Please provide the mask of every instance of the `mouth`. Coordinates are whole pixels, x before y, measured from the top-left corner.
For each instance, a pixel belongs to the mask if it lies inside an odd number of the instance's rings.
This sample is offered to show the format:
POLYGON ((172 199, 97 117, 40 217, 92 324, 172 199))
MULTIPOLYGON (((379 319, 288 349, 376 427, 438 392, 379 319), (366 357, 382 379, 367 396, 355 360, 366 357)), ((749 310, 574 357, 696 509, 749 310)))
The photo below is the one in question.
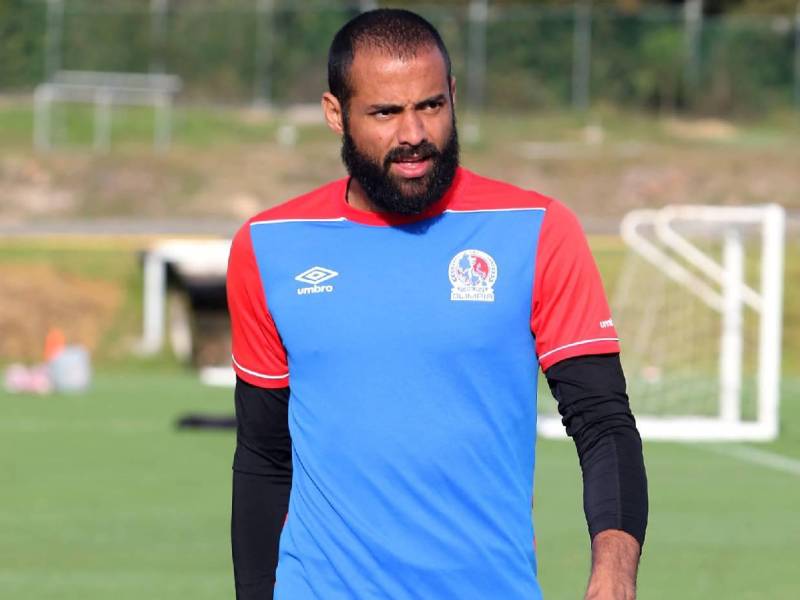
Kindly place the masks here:
POLYGON ((393 160, 394 170, 401 176, 408 179, 423 177, 428 171, 432 164, 432 158, 429 156, 412 156, 410 157, 405 157, 393 160))

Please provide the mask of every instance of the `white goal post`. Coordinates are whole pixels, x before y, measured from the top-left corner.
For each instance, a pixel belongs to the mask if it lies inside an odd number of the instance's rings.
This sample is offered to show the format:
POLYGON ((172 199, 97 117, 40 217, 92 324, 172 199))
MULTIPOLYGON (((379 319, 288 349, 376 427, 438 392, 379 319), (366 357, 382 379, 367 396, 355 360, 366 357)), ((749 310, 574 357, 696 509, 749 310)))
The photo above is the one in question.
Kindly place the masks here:
POLYGON ((154 73, 129 73, 78 71, 59 71, 48 81, 37 86, 34 93, 34 145, 39 150, 51 149, 52 108, 55 103, 89 103, 94 105, 94 148, 99 151, 108 151, 111 143, 112 111, 115 105, 153 106, 154 114, 154 149, 161 151, 168 147, 171 139, 171 114, 174 98, 181 88, 181 80, 177 76, 154 73))
MULTIPOLYGON (((622 354, 632 407, 643 438, 682 441, 771 440, 778 436, 785 214, 781 205, 768 205, 738 207, 687 205, 629 212, 621 223, 621 235, 631 252, 619 274, 611 305, 622 344, 622 354)), ((539 432, 546 437, 564 437, 564 430, 557 416, 544 414, 539 417, 539 432)))

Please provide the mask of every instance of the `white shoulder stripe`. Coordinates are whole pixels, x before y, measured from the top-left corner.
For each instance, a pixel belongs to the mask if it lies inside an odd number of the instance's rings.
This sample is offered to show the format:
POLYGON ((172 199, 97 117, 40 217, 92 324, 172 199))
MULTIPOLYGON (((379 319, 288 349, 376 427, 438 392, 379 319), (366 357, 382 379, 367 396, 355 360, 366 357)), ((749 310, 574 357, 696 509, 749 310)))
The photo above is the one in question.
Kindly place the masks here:
POLYGON ((232 360, 235 366, 242 371, 250 375, 261 378, 273 380, 283 379, 288 378, 289 374, 288 372, 282 375, 268 375, 264 374, 248 369, 244 367, 236 360, 235 356, 231 355, 232 360))
POLYGON ((543 354, 539 357, 539 361, 550 355, 556 352, 569 348, 581 345, 597 342, 615 341, 619 341, 619 338, 614 337, 614 338, 608 337, 610 338, 598 338, 583 340, 575 342, 558 347, 543 354))
POLYGON ((442 212, 449 213, 470 213, 493 212, 502 212, 525 211, 539 211, 546 212, 547 209, 543 207, 529 207, 527 208, 508 208, 486 209, 473 209, 467 210, 451 209, 447 209, 442 212))
POLYGON ((251 226, 258 225, 301 222, 338 222, 345 221, 346 217, 339 217, 337 218, 319 218, 297 219, 281 219, 258 221, 254 221, 250 223, 251 226))

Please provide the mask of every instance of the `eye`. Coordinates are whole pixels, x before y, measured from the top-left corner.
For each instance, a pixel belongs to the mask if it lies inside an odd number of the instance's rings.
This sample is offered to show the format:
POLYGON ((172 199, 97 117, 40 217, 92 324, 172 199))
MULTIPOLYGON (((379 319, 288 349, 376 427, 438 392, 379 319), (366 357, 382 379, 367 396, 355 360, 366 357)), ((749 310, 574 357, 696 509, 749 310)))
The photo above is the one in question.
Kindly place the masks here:
POLYGON ((444 101, 440 100, 434 100, 428 102, 423 105, 423 110, 428 112, 432 112, 437 110, 443 106, 444 101))
POLYGON ((378 108, 368 113, 375 118, 381 120, 387 120, 397 113, 397 109, 390 107, 386 107, 382 108, 378 108))

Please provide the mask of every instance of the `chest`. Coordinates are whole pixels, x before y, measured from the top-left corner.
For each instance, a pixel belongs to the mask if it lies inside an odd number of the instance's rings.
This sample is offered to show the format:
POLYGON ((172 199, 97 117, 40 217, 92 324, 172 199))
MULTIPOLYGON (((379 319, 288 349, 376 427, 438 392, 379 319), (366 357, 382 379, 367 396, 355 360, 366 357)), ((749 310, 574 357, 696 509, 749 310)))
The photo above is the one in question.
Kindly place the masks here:
POLYGON ((542 214, 534 210, 490 213, 445 214, 433 220, 402 227, 374 227, 343 221, 275 223, 254 226, 251 234, 266 301, 291 360, 301 358, 411 351, 431 353, 493 349, 512 342, 515 336, 530 338, 529 326, 536 247, 542 214))

